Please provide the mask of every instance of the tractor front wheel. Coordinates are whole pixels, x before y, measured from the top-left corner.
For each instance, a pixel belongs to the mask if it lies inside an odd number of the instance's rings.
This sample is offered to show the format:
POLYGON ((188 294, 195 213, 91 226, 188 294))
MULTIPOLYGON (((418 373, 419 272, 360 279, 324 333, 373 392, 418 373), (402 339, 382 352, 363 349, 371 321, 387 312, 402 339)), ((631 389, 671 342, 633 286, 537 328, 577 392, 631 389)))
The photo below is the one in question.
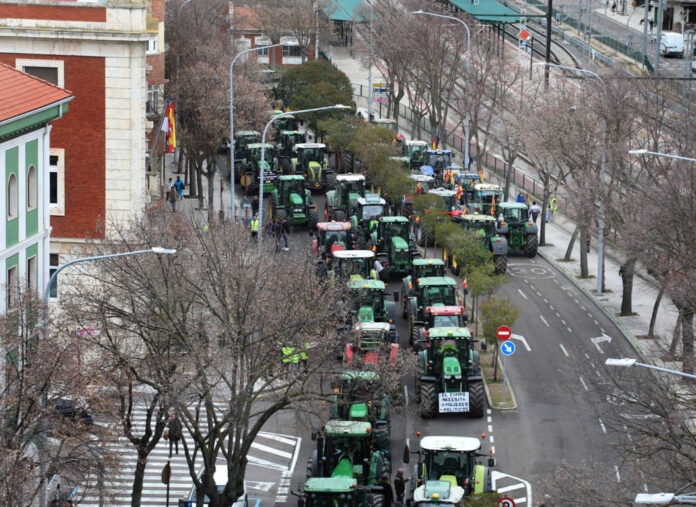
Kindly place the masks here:
POLYGON ((336 174, 332 172, 326 174, 325 180, 325 184, 327 189, 332 190, 336 188, 336 174))
POLYGON ((538 246, 538 239, 536 235, 529 234, 527 237, 526 253, 527 257, 532 258, 536 257, 538 246))
POLYGON ((483 383, 480 381, 474 381, 469 384, 469 418, 479 418, 483 417, 484 409, 484 392, 483 383))
POLYGON ((410 337, 410 345, 415 349, 416 345, 420 339, 420 330, 421 328, 414 325, 411 330, 410 337))
POLYGON ((274 205, 271 210, 271 214, 270 221, 277 221, 277 222, 282 224, 283 220, 287 218, 287 210, 283 208, 276 208, 274 205))
POLYGON ((293 173, 292 168, 292 162, 287 158, 283 158, 280 160, 281 170, 282 168, 282 173, 286 175, 289 175, 293 173))
POLYGON ((307 224, 309 229, 312 230, 316 229, 316 226, 318 222, 318 213, 313 207, 308 210, 307 215, 307 224))
POLYGON ((507 266, 507 256, 503 255, 498 255, 500 256, 495 256, 495 273, 498 274, 505 274, 507 266))
POLYGON ((384 505, 384 499, 383 495, 379 494, 372 494, 371 503, 371 507, 383 507, 384 505))
POLYGON ((438 399, 437 387, 435 383, 421 383, 420 390, 420 395, 421 417, 426 419, 435 417, 437 413, 438 399))

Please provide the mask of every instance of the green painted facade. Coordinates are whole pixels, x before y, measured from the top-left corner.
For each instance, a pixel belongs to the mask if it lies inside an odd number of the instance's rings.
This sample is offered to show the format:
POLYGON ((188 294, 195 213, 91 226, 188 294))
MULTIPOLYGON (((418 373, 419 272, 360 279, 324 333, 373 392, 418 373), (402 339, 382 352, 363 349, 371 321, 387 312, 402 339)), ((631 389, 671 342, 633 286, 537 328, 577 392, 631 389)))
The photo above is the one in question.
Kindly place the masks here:
POLYGON ((26 211, 26 219, 25 223, 26 231, 26 238, 38 233, 39 227, 39 208, 38 203, 31 211, 28 207, 28 197, 30 189, 28 188, 29 182, 28 176, 30 167, 34 166, 36 175, 34 192, 38 199, 39 171, 39 165, 38 154, 39 144, 37 139, 25 143, 25 181, 27 182, 25 206, 27 206, 26 211))
MULTIPOLYGON (((9 213, 9 194, 6 199, 5 207, 6 227, 6 248, 13 246, 19 242, 19 218, 18 214, 14 218, 10 218, 9 213)), ((14 147, 5 152, 5 187, 6 196, 9 189, 9 183, 11 175, 14 174, 16 178, 19 178, 18 169, 18 163, 19 147, 14 147)), ((17 179, 17 189, 19 189, 19 182, 17 179)), ((19 195, 15 196, 18 202, 19 195)))
POLYGON ((17 137, 24 134, 42 127, 49 122, 58 118, 68 111, 68 106, 67 102, 17 120, 1 125, 0 126, 0 142, 17 137))

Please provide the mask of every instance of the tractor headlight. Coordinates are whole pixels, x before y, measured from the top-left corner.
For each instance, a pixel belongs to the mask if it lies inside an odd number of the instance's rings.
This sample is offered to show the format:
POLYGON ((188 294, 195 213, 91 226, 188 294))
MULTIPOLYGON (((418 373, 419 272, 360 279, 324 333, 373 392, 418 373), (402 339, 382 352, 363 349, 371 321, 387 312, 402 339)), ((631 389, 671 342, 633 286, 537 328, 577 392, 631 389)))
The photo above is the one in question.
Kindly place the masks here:
POLYGON ((450 380, 452 377, 452 375, 444 375, 444 379, 446 380, 450 380))
POLYGON ((456 375, 455 378, 457 380, 461 380, 462 376, 461 378, 461 375, 456 375))

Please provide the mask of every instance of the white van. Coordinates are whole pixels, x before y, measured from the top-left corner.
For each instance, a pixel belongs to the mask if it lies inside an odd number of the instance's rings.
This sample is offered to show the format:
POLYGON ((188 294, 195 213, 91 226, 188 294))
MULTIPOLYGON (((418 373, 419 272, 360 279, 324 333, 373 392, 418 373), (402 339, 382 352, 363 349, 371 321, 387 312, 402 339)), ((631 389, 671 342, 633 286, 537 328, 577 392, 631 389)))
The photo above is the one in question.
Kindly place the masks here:
POLYGON ((672 56, 677 56, 682 59, 684 55, 684 38, 682 34, 673 32, 664 32, 661 34, 660 47, 660 54, 665 57, 672 56))
MULTIPOLYGON (((227 469, 225 465, 217 465, 214 475, 214 480, 217 486, 219 493, 223 491, 226 485, 228 478, 227 473, 227 469)), ((232 505, 232 507, 248 507, 248 495, 245 485, 245 490, 242 496, 237 499, 232 505)), ((187 499, 193 507, 197 502, 197 492, 194 484, 189 494, 187 499)), ((209 505, 210 499, 206 496, 204 500, 204 505, 209 505)))

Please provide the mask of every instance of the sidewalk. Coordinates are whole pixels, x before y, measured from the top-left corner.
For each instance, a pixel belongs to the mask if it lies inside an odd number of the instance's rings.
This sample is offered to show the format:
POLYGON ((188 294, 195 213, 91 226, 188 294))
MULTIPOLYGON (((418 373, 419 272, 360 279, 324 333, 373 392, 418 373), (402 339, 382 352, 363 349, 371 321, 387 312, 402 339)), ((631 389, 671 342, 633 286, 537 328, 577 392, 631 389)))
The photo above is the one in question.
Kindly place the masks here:
MULTIPOLYGON (((610 9, 607 10, 607 19, 623 25, 636 32, 642 35, 644 30, 642 21, 644 16, 644 7, 638 7, 633 11, 629 12, 625 15, 620 14, 618 11, 616 13, 612 13, 610 9)), ((648 25, 648 38, 654 42, 656 35, 656 26, 651 31, 649 24, 648 25)), ((598 9, 594 9, 593 12, 603 17, 604 17, 604 11, 603 7, 598 9)), ((648 18, 648 22, 652 17, 654 13, 650 10, 648 18)))
MULTIPOLYGON (((681 362, 663 362, 670 345, 678 313, 668 296, 663 297, 659 310, 655 328, 655 333, 660 339, 642 339, 647 333, 658 289, 652 282, 640 276, 641 270, 637 267, 633 283, 633 311, 636 315, 629 317, 619 317, 622 297, 622 282, 618 273, 622 260, 619 253, 609 246, 605 246, 605 284, 606 292, 600 297, 596 296, 597 242, 596 236, 592 241, 591 250, 588 256, 588 268, 592 278, 580 279, 579 251, 580 241, 576 241, 570 262, 558 262, 563 258, 574 228, 574 223, 559 213, 554 213, 551 223, 547 225, 546 232, 547 246, 540 247, 539 253, 559 270, 588 296, 621 330, 643 361, 670 368, 681 369, 681 362)), ((351 58, 347 48, 334 47, 332 51, 332 60, 337 67, 348 75, 355 89, 356 85, 367 84, 368 71, 357 58, 351 58)), ((373 79, 377 76, 379 72, 373 72, 373 79)))

